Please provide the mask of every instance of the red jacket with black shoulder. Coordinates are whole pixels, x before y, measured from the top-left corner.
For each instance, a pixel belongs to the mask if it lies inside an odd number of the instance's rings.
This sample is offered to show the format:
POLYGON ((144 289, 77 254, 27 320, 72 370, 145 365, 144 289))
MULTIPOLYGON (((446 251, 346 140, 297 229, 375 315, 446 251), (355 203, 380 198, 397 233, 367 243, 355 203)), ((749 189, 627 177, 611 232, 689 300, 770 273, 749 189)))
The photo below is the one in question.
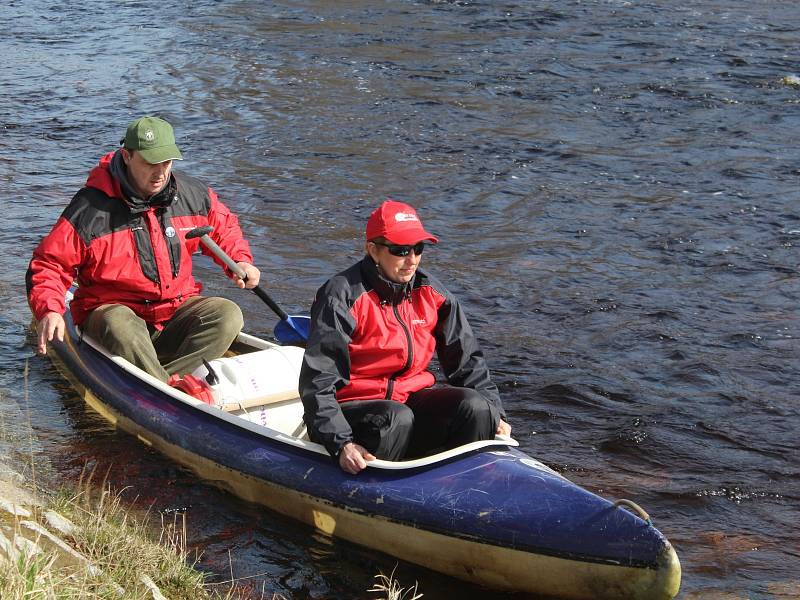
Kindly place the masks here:
MULTIPOLYGON (((38 321, 49 311, 64 313, 66 291, 76 279, 79 285, 70 306, 74 322, 80 326, 90 311, 104 304, 114 303, 128 306, 144 320, 160 328, 186 299, 199 294, 202 286, 192 276, 192 255, 200 245, 199 238, 185 240, 186 234, 197 226, 211 225, 214 229, 210 235, 235 261, 253 263, 248 243, 243 238, 238 219, 217 197, 215 192, 193 177, 174 172, 160 204, 132 206, 123 196, 120 182, 113 176, 110 166, 115 153, 111 152, 101 158, 99 164, 90 173, 85 186, 75 195, 52 229, 35 250, 26 275, 28 298, 34 316, 38 321)), ((202 251, 224 266, 203 247, 202 251)))
POLYGON ((312 440, 323 443, 333 456, 344 444, 352 440, 352 431, 337 405, 343 402, 383 399, 405 402, 410 394, 433 385, 436 378, 428 368, 435 351, 448 384, 475 389, 498 408, 501 416, 505 418, 497 387, 492 381, 482 352, 460 305, 438 280, 419 269, 409 284, 397 284, 380 276, 373 261, 367 257, 331 279, 319 289, 311 310, 311 330, 301 369, 299 390, 304 404, 304 419, 312 440))

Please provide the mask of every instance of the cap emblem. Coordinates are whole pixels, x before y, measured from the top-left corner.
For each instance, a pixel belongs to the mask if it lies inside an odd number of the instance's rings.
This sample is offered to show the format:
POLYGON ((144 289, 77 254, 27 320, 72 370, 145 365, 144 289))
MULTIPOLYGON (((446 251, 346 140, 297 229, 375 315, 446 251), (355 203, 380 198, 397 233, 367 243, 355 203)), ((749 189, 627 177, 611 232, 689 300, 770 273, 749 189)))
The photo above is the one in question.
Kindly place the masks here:
POLYGON ((150 142, 154 141, 155 137, 155 135, 152 129, 147 129, 144 135, 146 141, 150 142))
POLYGON ((418 217, 415 214, 411 213, 398 212, 395 216, 395 220, 399 222, 419 221, 418 217))

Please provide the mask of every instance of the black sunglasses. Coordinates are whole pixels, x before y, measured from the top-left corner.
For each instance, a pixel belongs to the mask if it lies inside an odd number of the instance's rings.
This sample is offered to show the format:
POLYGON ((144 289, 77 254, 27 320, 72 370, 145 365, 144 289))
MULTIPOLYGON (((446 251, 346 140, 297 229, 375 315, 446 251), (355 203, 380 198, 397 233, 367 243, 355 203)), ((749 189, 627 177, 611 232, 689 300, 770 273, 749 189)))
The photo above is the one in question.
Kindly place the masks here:
POLYGON ((392 256, 402 257, 406 257, 413 251, 415 255, 422 255, 425 246, 424 242, 419 242, 413 245, 400 245, 385 243, 377 241, 373 241, 372 243, 386 247, 392 256))

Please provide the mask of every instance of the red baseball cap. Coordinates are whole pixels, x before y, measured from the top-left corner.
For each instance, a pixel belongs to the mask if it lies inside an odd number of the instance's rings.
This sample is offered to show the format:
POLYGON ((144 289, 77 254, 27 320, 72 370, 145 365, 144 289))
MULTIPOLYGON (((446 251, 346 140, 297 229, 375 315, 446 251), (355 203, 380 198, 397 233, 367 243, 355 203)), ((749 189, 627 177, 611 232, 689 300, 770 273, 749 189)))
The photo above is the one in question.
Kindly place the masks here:
POLYGON ((407 204, 389 199, 383 202, 370 216, 366 228, 366 237, 367 241, 382 237, 392 244, 408 245, 423 241, 438 242, 437 238, 425 230, 414 208, 407 204))

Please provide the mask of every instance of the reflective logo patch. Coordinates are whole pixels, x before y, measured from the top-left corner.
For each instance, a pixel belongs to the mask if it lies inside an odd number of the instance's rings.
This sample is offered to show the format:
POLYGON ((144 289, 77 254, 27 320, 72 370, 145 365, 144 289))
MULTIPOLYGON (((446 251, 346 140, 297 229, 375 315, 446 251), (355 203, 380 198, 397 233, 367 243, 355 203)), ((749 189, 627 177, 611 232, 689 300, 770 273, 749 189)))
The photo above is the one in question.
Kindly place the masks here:
POLYGON ((395 221, 400 222, 419 221, 416 215, 412 213, 406 213, 400 212, 395 215, 395 221))

